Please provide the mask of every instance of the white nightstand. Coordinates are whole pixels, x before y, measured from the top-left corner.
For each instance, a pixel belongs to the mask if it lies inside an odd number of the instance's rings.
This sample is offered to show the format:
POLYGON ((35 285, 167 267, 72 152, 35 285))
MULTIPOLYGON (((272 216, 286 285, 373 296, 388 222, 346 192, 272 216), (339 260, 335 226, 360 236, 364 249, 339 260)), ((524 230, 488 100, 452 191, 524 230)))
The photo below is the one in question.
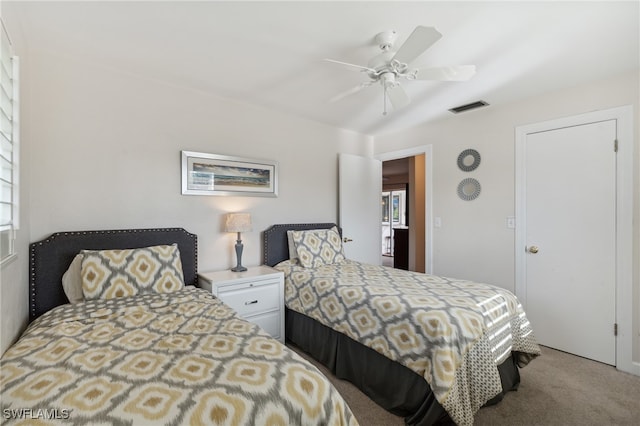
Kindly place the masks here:
POLYGON ((258 325, 273 337, 284 343, 284 273, 267 266, 248 267, 246 272, 234 272, 230 270, 206 272, 199 272, 199 286, 209 291, 233 309, 243 318, 258 325))

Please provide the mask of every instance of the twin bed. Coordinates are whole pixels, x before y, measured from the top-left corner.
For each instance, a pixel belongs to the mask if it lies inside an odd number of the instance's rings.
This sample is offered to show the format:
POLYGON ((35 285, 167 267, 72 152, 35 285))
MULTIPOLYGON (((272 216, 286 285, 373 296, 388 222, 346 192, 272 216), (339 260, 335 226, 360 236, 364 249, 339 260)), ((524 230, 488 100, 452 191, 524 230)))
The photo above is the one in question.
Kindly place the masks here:
MULTIPOLYGON (((30 326, 0 360, 0 397, 5 422, 35 419, 76 424, 253 424, 358 425, 346 402, 317 369, 205 291, 197 288, 197 238, 181 228, 57 233, 30 246, 30 326), (76 286, 82 300, 71 304, 70 288, 76 286)), ((338 227, 331 223, 272 226, 263 233, 263 263, 285 272, 286 339, 313 356, 337 375, 354 383, 383 408, 404 417, 407 424, 422 425, 453 421, 460 425, 473 425, 473 415, 482 405, 499 401, 504 393, 519 385, 518 366, 523 366, 540 353, 523 310, 512 293, 496 287, 362 264, 344 259, 338 227)))
POLYGON ((513 294, 499 287, 353 262, 341 256, 341 234, 334 223, 275 225, 264 232, 263 262, 285 273, 286 339, 310 354, 326 366, 338 377, 349 380, 385 409, 404 417, 407 424, 422 425, 451 422, 461 425, 472 425, 475 413, 481 406, 498 402, 506 392, 517 388, 520 380, 518 369, 540 353, 529 323, 518 301, 513 294))
POLYGON ((30 325, 17 342, 9 348, 0 361, 0 397, 3 424, 25 424, 242 425, 357 425, 357 421, 340 395, 317 369, 256 326, 238 317, 236 313, 205 290, 197 288, 197 237, 180 228, 56 233, 47 239, 30 245, 30 325), (85 300, 70 304, 67 285, 76 257, 81 256, 79 272, 85 300), (175 288, 176 275, 183 280, 183 284, 175 288))

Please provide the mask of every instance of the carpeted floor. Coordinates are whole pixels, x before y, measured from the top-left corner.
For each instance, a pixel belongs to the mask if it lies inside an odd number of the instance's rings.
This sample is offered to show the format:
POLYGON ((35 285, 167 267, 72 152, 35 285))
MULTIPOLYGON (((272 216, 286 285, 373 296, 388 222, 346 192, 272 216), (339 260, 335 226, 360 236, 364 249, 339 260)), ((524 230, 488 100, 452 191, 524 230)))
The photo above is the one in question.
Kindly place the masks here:
MULTIPOLYGON (((599 426, 618 425, 640 426, 640 377, 620 372, 613 367, 542 346, 542 355, 521 370, 521 383, 518 391, 508 393, 499 405, 483 408, 477 413, 475 425, 482 426, 508 425, 515 426, 543 425, 582 426, 595 425, 599 426)), ((336 378, 323 367, 296 348, 292 348, 314 363, 332 382, 350 406, 361 426, 399 426, 404 424, 403 419, 389 413, 377 405, 348 382, 336 378)))

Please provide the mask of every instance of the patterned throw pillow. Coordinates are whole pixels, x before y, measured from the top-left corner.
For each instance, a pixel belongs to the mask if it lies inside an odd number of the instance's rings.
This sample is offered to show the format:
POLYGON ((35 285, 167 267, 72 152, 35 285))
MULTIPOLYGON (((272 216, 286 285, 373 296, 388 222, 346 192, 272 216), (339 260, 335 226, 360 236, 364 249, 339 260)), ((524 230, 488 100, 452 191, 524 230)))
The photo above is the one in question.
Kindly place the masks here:
POLYGON ((119 297, 126 297, 148 292, 163 293, 169 293, 177 291, 184 287, 184 280, 179 250, 177 244, 132 249, 112 250, 81 250, 83 256, 81 270, 82 290, 85 299, 111 299, 119 297))
POLYGON ((292 235, 299 261, 303 267, 316 267, 329 264, 342 263, 345 259, 342 246, 342 241, 336 226, 330 229, 323 229, 303 231, 293 231, 292 235))

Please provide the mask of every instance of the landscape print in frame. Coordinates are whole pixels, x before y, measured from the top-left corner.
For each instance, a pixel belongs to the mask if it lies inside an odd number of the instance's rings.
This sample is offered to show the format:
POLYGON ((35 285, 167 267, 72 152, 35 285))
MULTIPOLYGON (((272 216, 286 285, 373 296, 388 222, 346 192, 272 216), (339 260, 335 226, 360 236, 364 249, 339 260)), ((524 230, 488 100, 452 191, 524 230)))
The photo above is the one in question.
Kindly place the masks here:
POLYGON ((261 160, 230 156, 211 154, 189 151, 181 151, 182 173, 182 194, 189 195, 223 195, 276 197, 278 184, 278 166, 276 161, 261 160))

